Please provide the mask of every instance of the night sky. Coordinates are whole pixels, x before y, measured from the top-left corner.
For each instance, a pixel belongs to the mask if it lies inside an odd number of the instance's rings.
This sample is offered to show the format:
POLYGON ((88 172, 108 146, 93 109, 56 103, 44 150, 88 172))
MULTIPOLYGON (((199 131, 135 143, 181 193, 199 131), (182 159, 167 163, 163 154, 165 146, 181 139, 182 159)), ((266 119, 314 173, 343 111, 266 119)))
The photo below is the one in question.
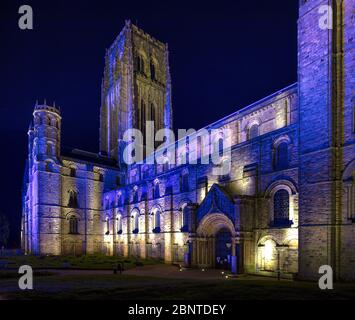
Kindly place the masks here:
POLYGON ((45 98, 49 104, 54 101, 61 107, 63 119, 62 134, 62 145, 98 152, 100 90, 104 64, 105 49, 109 47, 124 25, 125 20, 129 19, 154 37, 169 44, 172 81, 174 128, 200 128, 297 81, 297 26, 298 0, 246 1, 239 0, 227 1, 137 1, 133 0, 97 1, 51 1, 25 1, 5 0, 0 3, 0 198, 0 211, 7 215, 11 224, 11 247, 18 246, 20 237, 21 197, 22 180, 27 152, 27 130, 31 119, 35 101, 43 102, 45 98), (24 4, 31 5, 34 12, 34 30, 20 30, 18 26, 18 8, 24 4))

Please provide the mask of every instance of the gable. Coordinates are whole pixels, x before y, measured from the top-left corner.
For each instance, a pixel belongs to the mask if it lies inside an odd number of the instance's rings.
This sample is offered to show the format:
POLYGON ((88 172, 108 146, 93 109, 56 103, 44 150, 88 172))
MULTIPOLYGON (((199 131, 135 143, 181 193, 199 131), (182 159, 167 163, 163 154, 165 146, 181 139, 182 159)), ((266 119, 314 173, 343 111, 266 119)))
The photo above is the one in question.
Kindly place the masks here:
POLYGON ((235 224, 235 206, 233 201, 230 195, 221 187, 216 184, 214 184, 209 191, 207 195, 197 210, 197 224, 199 224, 202 219, 207 215, 213 213, 218 213, 225 214, 235 224))

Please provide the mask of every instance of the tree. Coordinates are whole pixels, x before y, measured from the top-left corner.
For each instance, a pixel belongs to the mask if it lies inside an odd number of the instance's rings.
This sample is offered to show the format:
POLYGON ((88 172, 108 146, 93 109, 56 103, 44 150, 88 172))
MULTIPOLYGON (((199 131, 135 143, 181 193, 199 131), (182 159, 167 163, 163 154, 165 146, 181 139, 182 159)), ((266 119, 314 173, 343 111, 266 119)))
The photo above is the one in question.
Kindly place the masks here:
POLYGON ((10 232, 9 223, 5 215, 1 213, 0 214, 0 248, 3 248, 1 247, 6 246, 10 232))

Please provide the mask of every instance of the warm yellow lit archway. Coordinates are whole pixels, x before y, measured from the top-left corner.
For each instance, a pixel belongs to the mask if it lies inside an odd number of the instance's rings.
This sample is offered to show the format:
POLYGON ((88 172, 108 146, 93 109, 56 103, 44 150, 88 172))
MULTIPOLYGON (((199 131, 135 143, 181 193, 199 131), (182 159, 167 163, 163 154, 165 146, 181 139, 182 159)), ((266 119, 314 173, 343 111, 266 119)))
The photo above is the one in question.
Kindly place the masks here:
POLYGON ((201 220, 197 229, 197 235, 195 243, 194 255, 197 266, 202 267, 216 267, 216 248, 218 248, 216 243, 219 233, 226 230, 230 234, 229 239, 224 245, 229 246, 230 254, 235 257, 236 251, 236 246, 235 241, 236 233, 235 228, 233 223, 225 214, 219 213, 210 213, 201 220))
POLYGON ((221 213, 213 213, 205 216, 201 221, 197 229, 197 234, 200 236, 206 237, 210 236, 214 236, 222 229, 228 229, 233 237, 236 235, 235 228, 232 221, 225 215, 221 213))

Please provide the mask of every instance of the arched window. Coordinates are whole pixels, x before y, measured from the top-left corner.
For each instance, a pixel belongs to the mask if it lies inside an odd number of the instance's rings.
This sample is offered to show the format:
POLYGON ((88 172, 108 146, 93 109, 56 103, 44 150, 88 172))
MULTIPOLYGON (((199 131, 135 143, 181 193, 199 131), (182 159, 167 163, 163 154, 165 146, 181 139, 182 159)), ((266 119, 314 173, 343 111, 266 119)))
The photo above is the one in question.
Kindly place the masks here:
POLYGON ((69 198, 68 207, 74 208, 78 208, 78 197, 77 192, 76 192, 72 190, 70 191, 69 192, 69 198))
POLYGON ((116 223, 116 228, 117 234, 122 234, 122 216, 120 213, 118 216, 117 214, 116 223))
POLYGON ((75 216, 71 216, 69 220, 69 234, 78 234, 78 220, 75 216))
POLYGON ((289 163, 288 154, 288 143, 286 142, 282 142, 276 147, 275 154, 275 169, 280 170, 287 168, 289 163))
POLYGON ((183 192, 188 192, 189 190, 189 178, 188 173, 185 173, 180 176, 180 191, 183 192))
POLYGON ((139 73, 140 71, 140 58, 139 54, 136 58, 136 69, 139 73))
POLYGON ((156 117, 156 109, 154 103, 151 103, 150 106, 150 120, 154 122, 155 125, 156 117))
POLYGON ((181 231, 183 232, 187 232, 189 229, 189 213, 187 204, 184 204, 181 208, 181 231))
POLYGON ((123 198, 122 194, 119 194, 117 198, 117 204, 119 207, 123 206, 123 198))
POLYGON ((106 228, 105 233, 105 235, 109 235, 110 233, 110 224, 109 217, 106 217, 105 224, 105 230, 106 228))
POLYGON ((255 138, 259 136, 259 125, 257 124, 255 124, 251 126, 248 131, 248 139, 250 140, 255 138))
POLYGON ((150 62, 150 68, 151 78, 154 82, 156 79, 156 72, 155 63, 154 65, 153 61, 150 62))
POLYGON ((133 203, 138 203, 138 198, 139 200, 138 195, 138 189, 136 189, 132 192, 134 192, 133 195, 133 203))
POLYGON ((224 158, 221 164, 221 167, 222 173, 219 177, 219 179, 222 183, 222 181, 230 180, 231 168, 231 160, 228 158, 224 158))
POLYGON ((155 199, 158 198, 160 198, 160 187, 158 181, 156 184, 155 182, 153 193, 155 199))
POLYGON ((173 193, 173 187, 171 183, 167 183, 165 187, 165 191, 164 195, 166 196, 168 195, 172 195, 173 193))
POLYGON ((141 57, 140 60, 140 72, 144 74, 145 74, 145 62, 143 57, 141 57))
POLYGON ((136 70, 141 73, 144 73, 145 66, 144 65, 144 60, 142 56, 138 55, 136 58, 136 70))
POLYGON ((132 233, 137 234, 139 231, 139 213, 136 209, 131 216, 132 220, 132 233))
POLYGON ((182 209, 179 209, 178 221, 177 226, 178 230, 183 231, 183 222, 184 224, 183 217, 183 213, 182 209))
POLYGON ((289 215, 290 207, 289 194, 287 190, 283 189, 277 191, 274 196, 274 225, 277 226, 289 226, 290 224, 289 215))
POLYGON ((223 143, 223 138, 219 138, 218 143, 218 152, 220 157, 223 156, 223 152, 224 148, 223 143))
POLYGON ((73 167, 71 167, 70 170, 70 177, 75 177, 76 175, 76 169, 73 167))
POLYGON ((154 225, 153 232, 155 233, 159 233, 161 230, 161 214, 160 210, 156 209, 156 211, 155 209, 153 213, 154 225))
POLYGON ((141 197, 141 201, 143 201, 147 199, 147 187, 148 186, 144 185, 142 187, 141 197))
POLYGON ((165 160, 163 167, 164 171, 168 171, 169 169, 169 160, 165 160))

